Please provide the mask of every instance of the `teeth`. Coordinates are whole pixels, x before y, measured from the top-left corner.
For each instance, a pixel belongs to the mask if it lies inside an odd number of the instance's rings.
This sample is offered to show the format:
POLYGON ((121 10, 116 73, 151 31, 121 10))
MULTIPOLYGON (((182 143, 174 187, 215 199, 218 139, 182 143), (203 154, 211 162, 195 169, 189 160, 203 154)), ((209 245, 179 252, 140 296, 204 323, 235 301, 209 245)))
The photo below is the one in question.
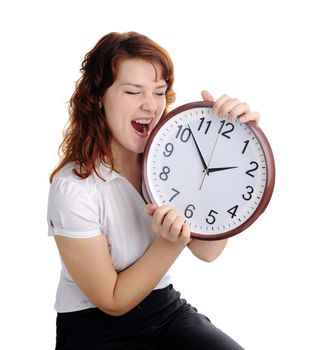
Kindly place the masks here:
POLYGON ((151 123, 151 119, 137 119, 139 120, 134 120, 135 123, 142 124, 149 124, 151 123))

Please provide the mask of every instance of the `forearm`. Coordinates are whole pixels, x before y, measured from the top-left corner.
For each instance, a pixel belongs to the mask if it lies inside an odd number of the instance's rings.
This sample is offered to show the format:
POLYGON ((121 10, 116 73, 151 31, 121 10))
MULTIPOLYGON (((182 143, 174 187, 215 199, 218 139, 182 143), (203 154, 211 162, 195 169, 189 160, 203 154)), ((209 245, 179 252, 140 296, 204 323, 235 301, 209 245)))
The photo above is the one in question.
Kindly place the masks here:
POLYGON ((185 247, 186 243, 181 242, 173 243, 160 237, 152 243, 143 256, 127 269, 119 273, 113 290, 113 296, 111 301, 107 308, 103 310, 112 315, 119 316, 129 311, 141 302, 145 297, 149 295, 154 288, 165 274, 185 247))
POLYGON ((227 243, 228 239, 226 239, 215 241, 205 241, 194 239, 192 239, 188 246, 188 247, 195 256, 204 261, 209 262, 213 261, 214 260, 221 254, 225 247, 227 243))

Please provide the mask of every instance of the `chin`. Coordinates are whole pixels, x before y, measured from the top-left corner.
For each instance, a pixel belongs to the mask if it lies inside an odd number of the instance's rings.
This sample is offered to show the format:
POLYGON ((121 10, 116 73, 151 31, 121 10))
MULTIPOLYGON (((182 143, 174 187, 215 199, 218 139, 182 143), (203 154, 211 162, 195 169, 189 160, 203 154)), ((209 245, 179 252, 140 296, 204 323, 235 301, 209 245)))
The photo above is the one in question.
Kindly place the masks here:
POLYGON ((147 141, 146 139, 144 142, 138 144, 137 147, 137 153, 144 153, 145 149, 146 149, 147 141))
POLYGON ((144 145, 135 145, 137 146, 133 148, 135 149, 132 149, 132 151, 138 154, 143 154, 145 150, 146 146, 146 144, 142 144, 144 145))
POLYGON ((143 147, 143 148, 137 151, 136 153, 139 154, 143 154, 145 150, 145 147, 143 147))

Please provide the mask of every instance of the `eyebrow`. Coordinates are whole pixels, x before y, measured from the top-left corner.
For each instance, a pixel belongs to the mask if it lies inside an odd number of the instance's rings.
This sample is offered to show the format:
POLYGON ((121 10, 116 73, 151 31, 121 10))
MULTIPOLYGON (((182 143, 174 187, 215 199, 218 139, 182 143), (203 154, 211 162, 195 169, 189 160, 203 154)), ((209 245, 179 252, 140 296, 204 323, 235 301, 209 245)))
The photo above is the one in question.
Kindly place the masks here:
MULTIPOLYGON (((132 83, 128 82, 125 82, 120 84, 122 86, 132 86, 138 88, 143 88, 143 85, 139 84, 132 83)), ((169 87, 166 85, 168 84, 163 84, 158 86, 157 85, 156 89, 165 88, 169 87)))

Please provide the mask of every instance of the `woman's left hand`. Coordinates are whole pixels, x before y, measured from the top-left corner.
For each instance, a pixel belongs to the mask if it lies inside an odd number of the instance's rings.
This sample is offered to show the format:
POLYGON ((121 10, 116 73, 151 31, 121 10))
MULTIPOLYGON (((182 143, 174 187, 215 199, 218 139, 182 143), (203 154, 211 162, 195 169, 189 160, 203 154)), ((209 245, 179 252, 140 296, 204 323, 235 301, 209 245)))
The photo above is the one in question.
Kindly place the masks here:
POLYGON ((204 101, 210 101, 214 102, 214 110, 220 117, 224 117, 228 115, 230 121, 235 121, 238 117, 243 124, 249 121, 254 121, 258 123, 260 119, 260 115, 258 111, 251 112, 249 105, 246 103, 239 102, 241 101, 236 98, 232 98, 227 95, 223 95, 215 101, 212 96, 207 90, 203 90, 201 94, 204 101))

